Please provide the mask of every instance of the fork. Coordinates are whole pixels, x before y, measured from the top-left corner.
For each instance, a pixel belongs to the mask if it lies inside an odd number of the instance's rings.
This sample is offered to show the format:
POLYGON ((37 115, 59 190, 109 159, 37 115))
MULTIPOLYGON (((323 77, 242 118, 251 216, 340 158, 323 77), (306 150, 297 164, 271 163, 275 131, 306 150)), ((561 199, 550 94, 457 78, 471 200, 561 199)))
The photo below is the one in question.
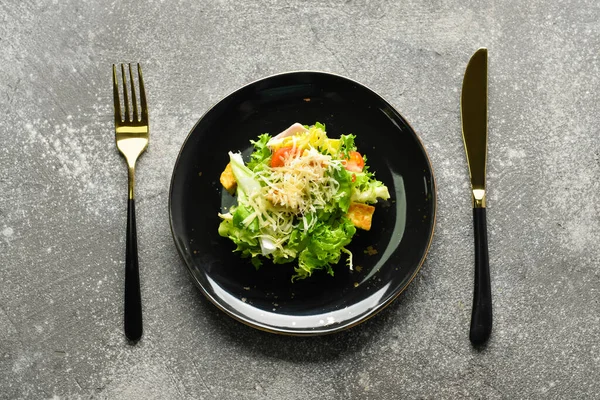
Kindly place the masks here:
POLYGON ((121 109, 117 71, 117 67, 113 63, 113 80, 116 146, 125 159, 128 166, 128 197, 125 282, 124 307, 124 328, 126 337, 131 341, 136 342, 141 338, 143 330, 141 297, 137 245, 134 190, 135 178, 135 162, 148 146, 149 140, 149 125, 147 105, 142 74, 141 66, 137 63, 141 112, 139 113, 131 64, 128 64, 131 94, 132 114, 130 114, 130 107, 125 66, 121 63, 121 70, 123 89, 124 115, 121 109))

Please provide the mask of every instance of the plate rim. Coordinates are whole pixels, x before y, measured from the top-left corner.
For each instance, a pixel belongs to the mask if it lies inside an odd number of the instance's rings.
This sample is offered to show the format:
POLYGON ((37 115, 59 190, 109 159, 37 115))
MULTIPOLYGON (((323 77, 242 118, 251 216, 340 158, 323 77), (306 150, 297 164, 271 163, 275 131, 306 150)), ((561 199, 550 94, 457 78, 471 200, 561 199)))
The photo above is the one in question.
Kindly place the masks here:
POLYGON ((417 132, 391 102, 368 86, 344 75, 323 71, 306 69, 308 70, 293 70, 272 74, 254 80, 236 88, 210 105, 190 129, 180 147, 172 170, 168 194, 168 201, 169 223, 171 235, 180 257, 184 264, 195 285, 206 298, 222 312, 247 326, 266 332, 280 335, 302 337, 328 335, 348 330, 369 320, 391 304, 406 290, 418 274, 427 258, 432 244, 437 222, 437 184, 435 174, 431 160, 423 141, 417 132), (184 255, 184 251, 176 239, 173 223, 172 201, 175 173, 184 149, 196 128, 211 111, 221 103, 235 94, 255 84, 282 76, 298 74, 302 73, 317 74, 344 79, 366 89, 389 106, 394 112, 398 114, 410 129, 417 140, 423 153, 431 174, 432 194, 432 224, 425 250, 415 270, 403 287, 368 311, 364 316, 348 323, 336 325, 328 325, 312 328, 293 329, 272 326, 261 322, 245 318, 225 308, 202 284, 194 274, 184 255))

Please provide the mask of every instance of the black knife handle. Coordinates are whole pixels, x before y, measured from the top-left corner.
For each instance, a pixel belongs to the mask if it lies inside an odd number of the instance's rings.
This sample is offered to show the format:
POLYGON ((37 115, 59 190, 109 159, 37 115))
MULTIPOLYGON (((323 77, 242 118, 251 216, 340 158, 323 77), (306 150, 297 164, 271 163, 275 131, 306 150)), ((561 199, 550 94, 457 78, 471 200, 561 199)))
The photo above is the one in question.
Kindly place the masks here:
POLYGON ((141 338, 143 330, 142 319, 142 310, 139 271, 137 244, 137 238, 135 214, 135 200, 131 197, 128 201, 126 248, 125 290, 124 303, 124 328, 126 337, 131 341, 137 341, 141 338))
POLYGON ((486 219, 486 208, 474 208, 473 213, 475 248, 474 296, 470 332, 470 340, 473 345, 483 345, 488 339, 492 330, 492 301, 490 277, 486 219))

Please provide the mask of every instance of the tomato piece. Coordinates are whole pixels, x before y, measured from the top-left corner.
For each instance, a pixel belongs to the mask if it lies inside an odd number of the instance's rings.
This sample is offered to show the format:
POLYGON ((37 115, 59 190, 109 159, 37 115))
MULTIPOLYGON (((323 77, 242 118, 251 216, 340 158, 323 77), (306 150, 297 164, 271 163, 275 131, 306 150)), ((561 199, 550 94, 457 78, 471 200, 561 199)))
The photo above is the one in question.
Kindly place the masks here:
POLYGON ((365 164, 362 156, 359 152, 355 151, 350 151, 348 160, 345 163, 345 169, 349 171, 356 172, 361 172, 363 169, 365 164))
POLYGON ((293 146, 286 146, 288 147, 283 147, 278 149, 273 153, 271 161, 271 167, 275 168, 276 167, 280 167, 284 166, 284 160, 289 157, 289 153, 293 150, 293 146))

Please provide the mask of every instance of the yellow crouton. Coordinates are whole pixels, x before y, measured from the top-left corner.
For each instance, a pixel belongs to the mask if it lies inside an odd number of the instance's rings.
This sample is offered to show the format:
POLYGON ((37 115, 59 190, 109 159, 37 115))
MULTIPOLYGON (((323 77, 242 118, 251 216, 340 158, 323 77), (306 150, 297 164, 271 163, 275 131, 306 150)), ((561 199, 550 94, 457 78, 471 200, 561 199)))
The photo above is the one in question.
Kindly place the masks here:
POLYGON ((370 230, 372 221, 372 217, 376 207, 370 205, 359 203, 351 203, 347 215, 355 227, 365 230, 370 230))
POLYGON ((220 176, 220 181, 223 186, 230 194, 234 194, 236 189, 237 183, 230 164, 229 162, 226 167, 220 176))

